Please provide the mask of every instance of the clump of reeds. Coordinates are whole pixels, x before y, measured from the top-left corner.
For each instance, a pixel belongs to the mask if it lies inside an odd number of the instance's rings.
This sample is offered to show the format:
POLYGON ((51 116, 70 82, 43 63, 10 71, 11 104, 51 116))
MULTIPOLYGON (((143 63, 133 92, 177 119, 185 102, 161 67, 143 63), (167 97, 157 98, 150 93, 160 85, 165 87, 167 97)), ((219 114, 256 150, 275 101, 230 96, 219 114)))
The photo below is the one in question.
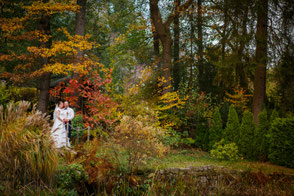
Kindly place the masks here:
POLYGON ((8 104, 6 107, 0 106, 0 185, 5 188, 6 194, 17 189, 28 185, 29 184, 38 187, 42 184, 50 183, 54 171, 58 163, 58 158, 56 149, 54 148, 54 144, 50 136, 50 127, 48 115, 40 113, 34 106, 31 112, 27 112, 30 107, 30 102, 22 101, 17 104, 13 103, 8 104))

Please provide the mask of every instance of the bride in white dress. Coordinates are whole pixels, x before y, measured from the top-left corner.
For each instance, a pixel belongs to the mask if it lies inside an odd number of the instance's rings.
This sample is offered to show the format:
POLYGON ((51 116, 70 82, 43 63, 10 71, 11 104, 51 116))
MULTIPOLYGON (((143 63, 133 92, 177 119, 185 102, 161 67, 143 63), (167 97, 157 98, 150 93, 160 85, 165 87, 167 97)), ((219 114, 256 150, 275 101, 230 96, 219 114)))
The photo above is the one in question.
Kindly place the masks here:
POLYGON ((67 133, 65 128, 64 119, 66 118, 65 114, 66 115, 63 109, 63 102, 61 101, 60 100, 56 106, 53 116, 54 118, 54 122, 53 126, 51 130, 51 135, 55 143, 56 148, 60 148, 65 146, 70 147, 69 138, 68 140, 67 133))

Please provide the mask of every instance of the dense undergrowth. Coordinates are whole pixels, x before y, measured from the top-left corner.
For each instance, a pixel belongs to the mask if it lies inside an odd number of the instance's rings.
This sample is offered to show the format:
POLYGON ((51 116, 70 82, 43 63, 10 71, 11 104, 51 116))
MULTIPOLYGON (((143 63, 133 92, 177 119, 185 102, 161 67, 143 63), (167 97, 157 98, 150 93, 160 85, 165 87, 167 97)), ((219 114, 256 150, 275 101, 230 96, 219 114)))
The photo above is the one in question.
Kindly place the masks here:
MULTIPOLYGON (((214 121, 209 132, 213 134, 209 138, 216 143, 208 144, 208 148, 212 149, 210 153, 191 147, 189 135, 179 134, 170 127, 168 122, 163 123, 158 117, 158 112, 139 104, 126 111, 121 115, 121 119, 112 130, 99 135, 91 135, 91 141, 81 140, 80 144, 74 146, 71 151, 55 149, 49 133, 50 128, 47 116, 37 111, 27 102, 20 102, 16 104, 12 103, 0 108, 1 132, 1 150, 0 154, 1 174, 0 189, 4 195, 110 195, 224 195, 289 195, 294 194, 292 170, 272 165, 263 165, 264 163, 250 162, 241 159, 251 156, 259 156, 265 149, 267 154, 278 160, 281 154, 292 160, 284 151, 283 143, 275 142, 278 147, 264 143, 266 148, 260 148, 256 155, 251 149, 255 144, 241 143, 243 135, 238 135, 238 140, 234 142, 234 138, 229 135, 223 139, 221 118, 217 110, 214 116, 214 121), (235 172, 229 173, 216 172, 211 178, 203 181, 202 177, 191 175, 161 175, 160 170, 172 167, 202 166, 203 165, 225 166, 235 172), (239 154, 238 149, 239 145, 245 153, 239 154), (273 153, 281 149, 283 153, 273 153), (182 150, 177 150, 180 146, 182 150)), ((261 133, 260 141, 264 141, 264 137, 273 138, 279 141, 278 134, 284 134, 285 140, 289 139, 287 130, 291 130, 291 119, 281 121, 278 117, 273 123, 274 128, 265 135, 261 133)), ((253 127, 250 131, 255 131, 255 127, 246 125, 252 125, 252 115, 247 112, 243 117, 241 127, 237 127, 236 118, 228 117, 227 127, 234 126, 241 130, 253 127)), ((203 174, 209 177, 210 172, 203 174)), ((291 160, 283 163, 291 164, 291 160)), ((232 113, 236 114, 231 106, 232 113)), ((263 129, 258 126, 256 130, 263 129)))
POLYGON ((16 190, 22 190, 25 186, 36 187, 41 187, 45 184, 50 184, 53 173, 54 173, 58 163, 58 157, 57 152, 53 145, 53 142, 50 138, 50 126, 48 121, 48 117, 35 109, 34 105, 30 112, 26 112, 31 106, 29 102, 22 101, 18 104, 9 103, 5 109, 0 105, 0 171, 1 175, 0 178, 1 184, 0 188, 2 193, 5 195, 10 195, 16 190))

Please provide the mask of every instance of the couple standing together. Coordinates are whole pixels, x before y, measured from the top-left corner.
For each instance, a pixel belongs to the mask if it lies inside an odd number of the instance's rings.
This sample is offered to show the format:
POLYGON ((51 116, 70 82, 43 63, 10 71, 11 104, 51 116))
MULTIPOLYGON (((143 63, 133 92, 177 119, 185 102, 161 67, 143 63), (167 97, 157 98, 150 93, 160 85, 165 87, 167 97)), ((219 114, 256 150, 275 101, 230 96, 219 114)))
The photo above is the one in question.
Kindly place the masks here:
POLYGON ((53 126, 51 130, 51 135, 55 143, 56 148, 66 147, 70 147, 71 131, 71 121, 74 117, 74 113, 73 109, 69 107, 69 102, 67 101, 61 102, 63 101, 59 101, 55 108, 53 116, 54 122, 53 126))

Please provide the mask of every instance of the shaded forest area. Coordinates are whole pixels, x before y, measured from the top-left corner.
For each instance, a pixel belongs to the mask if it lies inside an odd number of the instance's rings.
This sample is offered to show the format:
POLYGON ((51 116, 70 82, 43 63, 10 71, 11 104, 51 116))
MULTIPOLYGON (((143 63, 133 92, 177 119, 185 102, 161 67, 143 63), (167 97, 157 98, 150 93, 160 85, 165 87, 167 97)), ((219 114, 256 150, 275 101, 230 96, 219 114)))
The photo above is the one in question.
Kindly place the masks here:
MULTIPOLYGON (((189 95, 202 92, 214 98, 216 105, 226 101, 226 92, 232 94, 236 93, 233 89, 242 90, 252 96, 245 105, 253 112, 256 123, 258 113, 265 107, 271 109, 275 108, 285 115, 293 111, 293 101, 291 96, 293 47, 293 3, 289 1, 229 1, 189 1, 79 1, 75 3, 70 1, 46 1, 42 2, 26 1, 10 1, 1 3, 1 38, 1 78, 9 85, 15 84, 27 87, 34 87, 38 89, 38 109, 44 112, 48 110, 49 89, 55 86, 61 79, 78 78, 81 71, 91 68, 90 61, 98 61, 108 68, 113 68, 114 72, 112 76, 114 80, 113 88, 116 94, 126 90, 121 84, 126 82, 133 73, 153 65, 153 74, 166 80, 162 93, 180 90, 183 95, 189 95), (89 44, 82 48, 64 40, 69 36, 80 36, 83 40, 87 33, 89 44), (51 55, 43 55, 46 51, 40 48, 49 49, 51 55), (69 34, 62 35, 62 28, 66 28, 69 34), (73 48, 57 48, 58 44, 73 48), (54 5, 45 7, 47 3, 54 5)), ((158 91, 156 84, 148 90, 158 91)))

